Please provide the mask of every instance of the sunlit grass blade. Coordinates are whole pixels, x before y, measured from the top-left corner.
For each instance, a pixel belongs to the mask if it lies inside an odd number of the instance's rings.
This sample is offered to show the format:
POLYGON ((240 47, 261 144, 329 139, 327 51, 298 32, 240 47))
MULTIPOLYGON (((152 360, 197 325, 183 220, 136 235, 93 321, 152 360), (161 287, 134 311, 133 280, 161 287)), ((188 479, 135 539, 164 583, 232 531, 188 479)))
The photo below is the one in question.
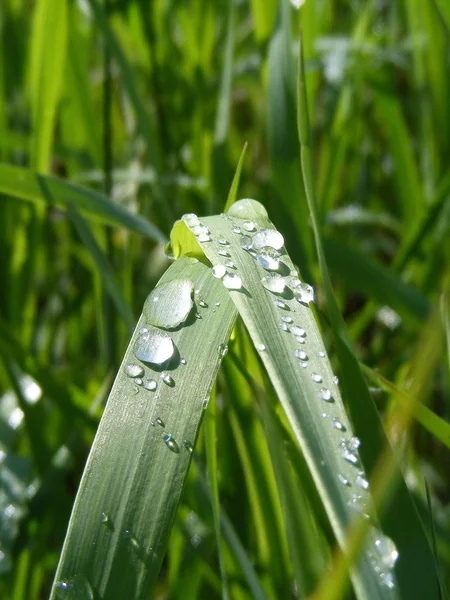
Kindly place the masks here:
MULTIPOLYGON (((203 263, 191 258, 184 258, 173 264, 160 281, 159 286, 168 282, 190 281, 199 294, 194 297, 200 320, 191 312, 185 324, 168 332, 177 350, 164 372, 157 356, 138 354, 157 362, 152 368, 138 360, 134 353, 137 341, 143 351, 152 353, 159 346, 157 341, 147 344, 146 333, 139 332, 142 327, 150 327, 149 320, 162 325, 174 322, 174 309, 187 302, 186 292, 181 291, 160 307, 157 300, 151 302, 138 323, 111 392, 78 492, 53 587, 52 598, 58 598, 58 589, 90 589, 102 597, 122 599, 131 596, 137 599, 148 598, 157 578, 200 424, 222 356, 219 345, 227 342, 236 314, 228 294, 203 263), (135 365, 134 380, 124 372, 128 365, 135 365), (213 311, 214 302, 220 302, 220 307, 213 311)), ((151 298, 160 298, 156 290, 151 298)))
MULTIPOLYGON (((202 241, 201 248, 214 266, 223 265, 228 272, 222 280, 229 292, 260 355, 297 439, 301 447, 339 543, 345 548, 345 531, 357 514, 368 514, 372 512, 370 495, 358 453, 359 442, 354 438, 352 428, 342 403, 339 389, 328 360, 318 327, 309 305, 313 298, 311 289, 296 278, 291 260, 283 249, 283 237, 274 230, 265 210, 259 203, 248 200, 236 203, 225 217, 208 217, 201 220, 210 231, 210 239, 202 241), (269 273, 254 259, 265 252, 260 245, 280 249, 282 255, 276 269, 286 275, 286 279, 278 273, 269 273), (256 231, 247 250, 243 248, 250 238, 242 238, 246 232, 256 231), (256 238, 260 229, 269 229, 268 239, 262 231, 260 243, 256 238), (356 501, 354 489, 358 490, 356 501)), ((396 597, 396 590, 385 584, 374 566, 373 544, 380 532, 372 527, 369 541, 358 564, 353 566, 353 581, 360 598, 379 599, 396 597)), ((172 233, 173 247, 190 250, 198 241, 187 243, 189 222, 187 217, 185 222, 178 223, 172 233)), ((390 571, 384 576, 395 585, 394 574, 390 571)))
POLYGON ((243 166, 248 143, 246 142, 243 147, 233 179, 227 199, 224 209, 225 212, 229 210, 229 209, 236 200, 238 191, 241 174, 243 166))
POLYGON ((49 206, 42 188, 45 187, 55 206, 64 208, 71 202, 81 213, 88 217, 94 218, 101 223, 124 227, 136 232, 141 233, 153 240, 164 243, 166 240, 162 232, 151 223, 138 215, 133 214, 119 204, 113 202, 103 195, 93 190, 70 183, 52 176, 43 176, 26 169, 6 164, 0 164, 0 192, 7 195, 29 201, 42 206, 49 206))

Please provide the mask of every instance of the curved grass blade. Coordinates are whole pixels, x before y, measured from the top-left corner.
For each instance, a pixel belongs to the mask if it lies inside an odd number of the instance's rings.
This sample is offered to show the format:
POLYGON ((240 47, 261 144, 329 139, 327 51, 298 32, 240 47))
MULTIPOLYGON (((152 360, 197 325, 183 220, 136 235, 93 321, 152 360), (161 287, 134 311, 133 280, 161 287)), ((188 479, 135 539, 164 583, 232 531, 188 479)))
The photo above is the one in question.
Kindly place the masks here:
POLYGON ((27 169, 7 164, 0 164, 0 192, 13 197, 30 201, 38 205, 47 205, 46 191, 56 207, 65 207, 71 202, 83 214, 88 217, 94 218, 104 224, 124 227, 128 229, 145 235, 151 239, 162 243, 166 241, 164 234, 155 226, 141 217, 131 213, 122 206, 113 202, 103 195, 90 189, 73 184, 51 176, 44 176, 27 169))
MULTIPOLYGON (((261 204, 249 200, 236 203, 225 217, 208 217, 201 220, 210 232, 210 240, 202 242, 202 249, 214 266, 220 265, 229 270, 223 279, 267 370, 305 457, 339 543, 345 549, 345 531, 355 518, 371 518, 372 508, 368 485, 358 454, 359 441, 355 438, 313 314, 308 305, 311 290, 306 287, 296 288, 300 283, 295 275, 292 262, 282 247, 282 236, 275 230, 261 204), (281 253, 277 273, 271 274, 261 266, 257 250, 253 249, 253 254, 241 246, 248 247, 249 240, 243 237, 244 231, 257 231, 252 240, 254 248, 264 241, 255 239, 259 231, 269 229, 274 233, 264 246, 277 247, 281 253), (282 287, 275 287, 271 279, 284 282, 282 287), (265 286, 262 282, 263 277, 268 277, 265 286)), ((358 563, 352 568, 352 579, 359 598, 372 600, 397 597, 393 571, 381 565, 382 557, 377 555, 375 541, 386 539, 375 526, 370 529, 368 542, 358 563)), ((185 221, 177 224, 172 232, 173 246, 179 247, 180 239, 188 237, 186 229, 192 222, 187 216, 185 221)), ((196 242, 186 243, 186 248, 192 248, 196 242)))
POLYGON ((135 357, 134 350, 137 340, 142 351, 141 327, 149 327, 148 317, 141 316, 112 389, 78 492, 50 598, 55 600, 67 589, 83 589, 112 600, 128 597, 143 599, 149 597, 156 581, 189 464, 198 430, 221 359, 219 345, 228 341, 236 313, 227 292, 211 274, 210 269, 196 259, 184 257, 172 264, 158 285, 189 279, 199 294, 195 299, 200 320, 192 312, 184 325, 168 332, 178 350, 166 370, 161 373, 161 367, 150 368, 135 357), (125 367, 136 364, 137 380, 127 376, 125 367), (157 382, 156 392, 149 390, 154 386, 149 379, 157 382), (220 307, 212 308, 215 302, 220 302, 220 307))

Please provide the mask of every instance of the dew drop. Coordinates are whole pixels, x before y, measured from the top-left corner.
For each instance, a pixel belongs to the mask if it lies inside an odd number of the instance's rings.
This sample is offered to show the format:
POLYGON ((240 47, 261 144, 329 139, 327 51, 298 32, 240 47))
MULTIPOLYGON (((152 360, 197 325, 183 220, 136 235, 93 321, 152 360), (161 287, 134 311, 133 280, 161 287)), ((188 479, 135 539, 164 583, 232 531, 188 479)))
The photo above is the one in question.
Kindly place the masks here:
POLYGON ((346 431, 346 429, 345 427, 337 418, 333 417, 332 422, 333 427, 339 430, 340 431, 346 431))
POLYGON ((241 230, 238 226, 234 226, 233 225, 232 230, 233 233, 241 235, 242 234, 241 230))
POLYGON ((363 472, 360 472, 357 477, 356 480, 356 484, 361 488, 365 490, 367 490, 369 487, 369 483, 367 479, 365 477, 363 472))
POLYGON ((348 478, 344 476, 345 475, 339 473, 338 476, 339 481, 344 485, 348 487, 352 486, 348 478))
POLYGON ((232 269, 236 269, 236 268, 235 264, 231 261, 227 261, 225 264, 226 267, 232 269))
POLYGON ((191 228, 192 232, 197 236, 204 234, 210 235, 210 232, 207 226, 200 224, 197 225, 191 228))
POLYGON ((295 350, 295 355, 299 360, 306 361, 308 360, 308 357, 305 351, 296 349, 298 350, 295 350))
POLYGON ((140 335, 141 334, 149 332, 147 331, 149 330, 145 327, 141 327, 139 330, 140 335))
POLYGON ((333 376, 332 380, 335 385, 338 385, 339 383, 339 378, 337 376, 333 376))
POLYGON ((101 523, 105 525, 106 526, 109 524, 110 520, 110 518, 108 514, 102 511, 100 519, 101 523))
POLYGON ((293 322, 293 319, 289 316, 283 316, 282 315, 281 320, 284 322, 289 324, 293 322))
POLYGON ((262 352, 266 350, 266 346, 265 345, 261 343, 262 344, 257 344, 256 347, 258 351, 262 352))
POLYGON ((313 382, 318 383, 322 383, 323 379, 321 375, 316 373, 313 373, 311 376, 313 382))
POLYGON ((149 391, 155 391, 157 388, 157 382, 153 379, 149 379, 145 381, 144 381, 143 385, 144 389, 148 390, 149 391))
POLYGON ((297 342, 297 343, 301 344, 305 344, 305 338, 300 336, 294 336, 297 342))
POLYGON ((82 575, 77 575, 72 578, 59 582, 55 583, 55 598, 58 600, 93 600, 94 596, 93 591, 86 577, 82 575))
POLYGON ((201 243, 210 242, 211 240, 211 238, 209 234, 205 233, 201 233, 197 236, 197 240, 201 243))
POLYGON ((168 334, 155 328, 151 328, 148 332, 139 336, 134 345, 134 353, 137 358, 144 362, 157 365, 161 365, 167 361, 173 356, 175 349, 172 339, 168 334))
POLYGON ((169 433, 164 433, 163 436, 163 441, 172 452, 179 454, 180 450, 178 445, 171 434, 169 433))
POLYGON ((227 250, 223 249, 219 249, 218 252, 219 255, 226 257, 230 257, 230 255, 227 250))
POLYGON ((226 273, 226 267, 222 265, 218 264, 219 265, 216 265, 212 268, 212 272, 213 276, 219 279, 222 279, 226 273))
POLYGON ((226 344, 221 344, 218 346, 218 350, 219 356, 223 358, 228 352, 228 345, 226 344))
POLYGON ((174 387, 175 383, 172 377, 169 373, 165 372, 162 372, 160 376, 161 379, 164 383, 170 387, 174 387))
POLYGON ((251 221, 244 221, 243 225, 242 226, 246 231, 251 232, 255 231, 256 227, 256 226, 255 222, 251 221))
POLYGON ((135 378, 134 381, 136 385, 141 386, 143 385, 143 381, 142 378, 135 378))
POLYGON ((300 286, 302 282, 296 277, 294 277, 290 279, 288 284, 290 288, 294 291, 296 291, 299 286, 300 286))
POLYGON ((223 277, 222 281, 224 285, 227 289, 233 290, 237 290, 241 289, 242 285, 242 280, 240 276, 232 273, 233 274, 227 274, 223 277))
POLYGON ((342 457, 345 461, 351 463, 349 464, 357 465, 359 464, 358 457, 352 452, 347 448, 344 448, 342 452, 342 457))
POLYGON ((220 301, 216 302, 215 301, 215 306, 219 307, 220 305, 220 301))
POLYGON ((265 276, 260 280, 265 289, 273 293, 280 294, 284 291, 285 287, 285 281, 283 277, 276 273, 272 273, 265 276))
POLYGON ((192 453, 193 452, 193 448, 192 444, 187 440, 184 440, 183 444, 185 449, 190 453, 192 453))
POLYGON ((399 554, 395 544, 392 539, 382 534, 377 537, 375 541, 375 547, 382 562, 384 566, 390 569, 393 569, 398 558, 399 554))
POLYGON ((330 390, 327 388, 321 388, 319 392, 320 396, 321 399, 327 402, 332 402, 334 401, 330 390))
POLYGON ((320 350, 317 354, 318 357, 321 358, 325 358, 326 355, 325 352, 321 351, 320 350))
POLYGON ((290 332, 295 336, 305 337, 306 335, 306 331, 302 328, 296 325, 295 325, 290 328, 290 332))
POLYGON ((135 385, 136 386, 133 386, 132 390, 132 394, 135 395, 139 393, 139 387, 135 385))
POLYGON ((273 248, 269 247, 265 247, 257 252, 256 258, 257 262, 265 269, 271 271, 275 271, 279 269, 280 263, 280 255, 278 251, 273 248))
POLYGON ((287 307, 286 303, 281 300, 282 299, 276 298, 274 301, 275 305, 279 308, 284 309, 288 308, 287 307))
POLYGON ((285 324, 284 322, 279 324, 279 329, 283 331, 288 331, 288 327, 286 323, 285 324))
POLYGON ((166 329, 175 329, 187 319, 193 307, 193 301, 192 297, 194 286, 192 281, 186 279, 184 280, 175 280, 158 285, 148 297, 144 305, 143 313, 147 321, 153 325, 159 327, 166 329))
POLYGON ((252 237, 245 235, 243 236, 242 237, 240 242, 242 248, 247 251, 251 249, 253 245, 253 241, 252 237))
POLYGON ((198 216, 194 213, 187 213, 182 216, 182 218, 185 222, 186 220, 190 226, 194 226, 198 224, 200 222, 198 216))
POLYGON ((159 417, 158 416, 155 420, 155 423, 161 426, 162 427, 166 426, 165 425, 165 424, 161 418, 159 417))
POLYGON ((180 362, 182 365, 186 365, 187 364, 187 360, 183 358, 182 359, 181 357, 180 362))
POLYGON ((359 438, 355 436, 350 439, 349 444, 352 449, 356 450, 360 447, 361 443, 359 438))
POLYGON ((295 290, 300 293, 296 296, 297 301, 303 304, 308 304, 314 301, 314 290, 312 286, 306 283, 301 282, 299 286, 295 290))
POLYGON ((207 308, 208 306, 208 305, 202 298, 198 303, 200 307, 207 308))
MULTIPOLYGON (((144 369, 142 366, 135 364, 127 364, 124 370, 126 375, 131 378, 142 377, 144 374, 144 369)), ((147 330, 146 332, 143 333, 147 333, 147 330)))
POLYGON ((270 247, 278 250, 282 248, 284 244, 284 239, 282 235, 277 230, 273 229, 263 229, 253 235, 253 247, 257 250, 261 249, 265 247, 270 247))
POLYGON ((220 238, 217 240, 219 244, 224 246, 228 246, 230 245, 228 241, 224 238, 220 238))

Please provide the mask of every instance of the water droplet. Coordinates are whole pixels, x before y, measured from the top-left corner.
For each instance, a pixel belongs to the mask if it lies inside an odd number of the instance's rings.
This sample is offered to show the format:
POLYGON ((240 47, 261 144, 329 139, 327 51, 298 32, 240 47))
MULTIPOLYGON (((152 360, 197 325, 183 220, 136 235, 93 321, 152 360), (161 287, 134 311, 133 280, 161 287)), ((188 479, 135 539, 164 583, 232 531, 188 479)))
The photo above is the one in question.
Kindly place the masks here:
POLYGON ((153 379, 149 379, 145 381, 144 381, 143 385, 144 389, 151 391, 155 391, 157 388, 157 382, 153 379))
POLYGON ((197 319, 200 319, 198 320, 202 319, 202 317, 200 313, 196 313, 196 315, 195 315, 197 319))
POLYGON ((325 358, 326 355, 325 352, 321 351, 320 350, 317 354, 318 357, 321 358, 325 358))
POLYGON ((140 335, 141 334, 149 332, 147 331, 149 330, 145 327, 141 327, 139 330, 140 335))
POLYGON ((275 271, 279 269, 280 263, 280 255, 278 251, 273 248, 269 247, 265 247, 257 252, 256 258, 257 262, 265 269, 271 271, 275 271))
POLYGON ((232 230, 233 233, 241 235, 242 233, 239 227, 238 226, 234 226, 233 225, 232 230))
POLYGON ((199 222, 199 220, 198 216, 194 213, 187 213, 182 216, 182 219, 189 222, 189 224, 199 222))
POLYGON ((209 234, 206 233, 202 233, 197 236, 197 240, 201 243, 210 242, 211 240, 211 238, 209 234))
POLYGON ((137 358, 142 361, 151 364, 160 365, 166 362, 173 356, 175 349, 172 339, 168 334, 155 328, 152 328, 146 333, 139 336, 134 345, 134 353, 137 358))
POLYGON ((359 464, 358 457, 352 452, 347 448, 344 448, 342 452, 342 456, 345 461, 350 463, 354 465, 358 465, 359 464))
POLYGON ((94 596, 92 589, 86 577, 82 575, 77 575, 65 581, 57 582, 55 585, 55 598, 58 600, 93 600, 94 596))
POLYGON ((215 306, 218 306, 216 307, 220 306, 220 301, 216 302, 215 301, 215 306))
POLYGON ((209 402, 210 397, 208 395, 208 397, 204 399, 202 404, 203 408, 203 410, 206 410, 207 407, 209 402))
POLYGON ((184 440, 183 444, 185 449, 190 453, 192 453, 193 452, 193 448, 192 444, 187 440, 184 440))
POLYGON ((260 280, 265 289, 273 293, 280 294, 284 291, 285 287, 285 282, 284 278, 280 275, 276 273, 271 273, 265 276, 260 280))
POLYGON ((356 484, 361 488, 365 490, 367 490, 369 487, 369 483, 367 479, 365 477, 363 472, 360 472, 357 477, 356 480, 356 484))
POLYGON ((258 351, 262 352, 266 350, 266 346, 265 345, 261 343, 262 344, 257 344, 256 347, 258 351))
POLYGON ((296 290, 301 292, 296 295, 296 301, 302 304, 308 304, 314 301, 314 292, 313 288, 309 284, 302 283, 296 290))
POLYGON ((233 274, 227 274, 223 277, 222 281, 224 285, 227 289, 233 290, 237 290, 241 289, 242 285, 242 280, 240 276, 232 273, 233 274))
POLYGON ((172 377, 169 373, 165 372, 162 372, 160 376, 161 379, 164 383, 170 387, 174 387, 175 383, 172 377))
POLYGON ((161 418, 159 417, 158 416, 155 420, 155 423, 161 426, 162 427, 166 426, 165 425, 165 424, 161 418))
POLYGON ((242 226, 244 230, 251 232, 255 231, 256 228, 256 224, 252 221, 244 221, 243 225, 242 226))
POLYGON ((167 329, 175 329, 187 319, 193 307, 193 301, 192 296, 194 288, 193 282, 189 280, 174 280, 167 283, 160 284, 148 297, 144 305, 143 312, 146 320, 153 325, 167 329), (158 298, 157 302, 154 298, 158 298))
POLYGON ((296 277, 294 277, 289 280, 288 286, 294 291, 300 286, 302 282, 296 277))
POLYGON ((219 244, 224 246, 228 246, 230 245, 228 241, 224 238, 220 238, 217 240, 219 244))
MULTIPOLYGON (((141 365, 133 364, 127 364, 124 370, 126 375, 131 378, 142 377, 144 374, 144 369, 141 365)), ((146 333, 148 332, 143 332, 146 333)))
POLYGON ((143 385, 143 381, 142 378, 135 378, 135 380, 134 380, 136 384, 136 385, 141 386, 143 385))
POLYGON ((207 308, 208 306, 208 305, 202 298, 198 303, 200 307, 207 308))
POLYGON ((293 319, 289 316, 282 316, 281 319, 283 322, 288 323, 289 323, 289 324, 293 322, 293 319))
POLYGON ((231 261, 227 261, 225 264, 225 265, 227 268, 236 269, 236 268, 235 264, 231 261))
POLYGON ((284 309, 288 308, 287 307, 286 303, 281 300, 282 299, 276 298, 274 301, 275 305, 279 308, 284 309))
POLYGON ((191 228, 192 232, 197 236, 199 236, 201 234, 206 234, 210 235, 210 232, 207 226, 205 225, 199 224, 191 228))
POLYGON ((360 447, 361 443, 359 438, 355 436, 351 438, 349 442, 350 448, 356 450, 360 447))
POLYGON ((212 272, 213 276, 219 279, 222 279, 226 273, 226 267, 222 265, 218 264, 213 267, 212 272))
POLYGON ((241 243, 242 248, 247 251, 251 249, 253 245, 253 241, 252 237, 245 235, 241 238, 240 244, 241 243))
POLYGON ((134 387, 133 385, 132 391, 131 389, 133 395, 135 395, 139 393, 139 387, 135 385, 134 387))
POLYGON ((219 356, 223 358, 228 352, 228 345, 226 344, 220 344, 218 348, 218 350, 219 356))
POLYGON ((290 332, 294 335, 296 336, 305 337, 306 335, 306 331, 302 328, 296 325, 295 325, 290 328, 290 332))
POLYGON ((308 359, 308 357, 305 351, 301 350, 295 350, 295 356, 300 360, 307 361, 308 359))
POLYGON ((164 434, 163 435, 163 440, 164 442, 171 451, 178 454, 180 452, 178 444, 176 442, 173 437, 171 433, 166 433, 164 434))
POLYGON ((319 392, 320 396, 321 399, 327 402, 334 402, 331 391, 327 388, 321 388, 319 392))
POLYGON ((399 554, 395 544, 392 539, 388 537, 383 534, 380 534, 375 541, 375 547, 382 562, 384 566, 390 569, 393 569, 398 558, 399 554))
POLYGON ((219 255, 226 257, 230 257, 230 255, 227 250, 223 249, 219 249, 218 252, 219 255))
POLYGON ((346 431, 346 429, 345 427, 337 418, 333 417, 332 422, 333 427, 339 430, 340 431, 346 431))
POLYGON ((110 516, 105 512, 102 512, 101 515, 100 520, 101 524, 102 524, 109 529, 111 529, 112 528, 112 524, 110 516))
POLYGON ((322 383, 323 379, 321 375, 316 373, 313 373, 311 376, 312 381, 316 383, 322 383))
POLYGON ((270 247, 278 250, 282 248, 284 244, 284 239, 282 235, 277 230, 273 229, 263 229, 253 235, 253 247, 258 250, 265 247, 270 247))
POLYGON ((338 476, 339 481, 346 486, 349 487, 351 486, 351 484, 348 478, 344 476, 345 475, 339 473, 338 476))
POLYGON ((180 362, 182 365, 186 365, 187 364, 187 360, 183 358, 182 359, 181 357, 180 362))
POLYGON ((286 323, 280 323, 279 325, 279 329, 283 331, 288 331, 288 327, 286 323))
POLYGON ((395 583, 394 576, 392 572, 389 572, 385 574, 380 572, 380 576, 383 580, 383 584, 391 590, 395 588, 395 583))
POLYGON ((339 382, 339 378, 337 376, 333 376, 332 380, 335 385, 338 385, 339 382))
POLYGON ((297 342, 297 343, 301 344, 305 344, 305 338, 300 336, 294 336, 297 342))

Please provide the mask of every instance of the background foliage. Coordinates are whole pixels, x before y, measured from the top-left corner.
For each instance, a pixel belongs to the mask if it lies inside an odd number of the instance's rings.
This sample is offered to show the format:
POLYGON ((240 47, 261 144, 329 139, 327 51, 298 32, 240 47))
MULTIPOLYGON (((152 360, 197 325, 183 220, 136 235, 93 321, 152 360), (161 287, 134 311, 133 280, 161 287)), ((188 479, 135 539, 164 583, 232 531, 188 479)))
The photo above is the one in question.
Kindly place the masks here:
MULTIPOLYGON (((384 377, 367 372, 391 442, 399 450, 406 479, 427 525, 432 517, 437 559, 447 585, 450 560, 449 485, 449 437, 445 428, 450 408, 449 356, 450 328, 448 300, 450 157, 450 12, 444 0, 367 1, 307 0, 299 12, 276 0, 229 1, 120 0, 3 0, 0 7, 0 364, 0 595, 14 600, 47 597, 77 486, 111 383, 144 300, 169 263, 163 248, 174 221, 184 213, 213 214, 222 211, 243 144, 249 141, 238 196, 260 199, 284 236, 288 250, 307 281, 315 285, 320 310, 324 300, 300 169, 295 107, 297 33, 302 22, 313 138, 317 193, 326 254, 337 297, 360 361, 384 377), (424 404, 406 429, 398 408, 413 397, 424 404), (53 177, 70 181, 70 188, 53 177)), ((219 378, 216 415, 220 501, 268 592, 294 594, 274 475, 251 390, 230 356, 219 378), (269 552, 268 543, 284 550, 280 555, 269 552)), ((157 597, 220 597, 213 515, 203 481, 205 450, 200 439, 158 585, 157 597)), ((312 555, 306 587, 313 590, 333 548, 332 534, 321 522, 320 552, 312 555)), ((225 547, 233 599, 249 597, 242 571, 225 547)), ((315 500, 304 472, 292 493, 299 507, 315 500)), ((320 313, 327 341, 326 315, 320 313)))

